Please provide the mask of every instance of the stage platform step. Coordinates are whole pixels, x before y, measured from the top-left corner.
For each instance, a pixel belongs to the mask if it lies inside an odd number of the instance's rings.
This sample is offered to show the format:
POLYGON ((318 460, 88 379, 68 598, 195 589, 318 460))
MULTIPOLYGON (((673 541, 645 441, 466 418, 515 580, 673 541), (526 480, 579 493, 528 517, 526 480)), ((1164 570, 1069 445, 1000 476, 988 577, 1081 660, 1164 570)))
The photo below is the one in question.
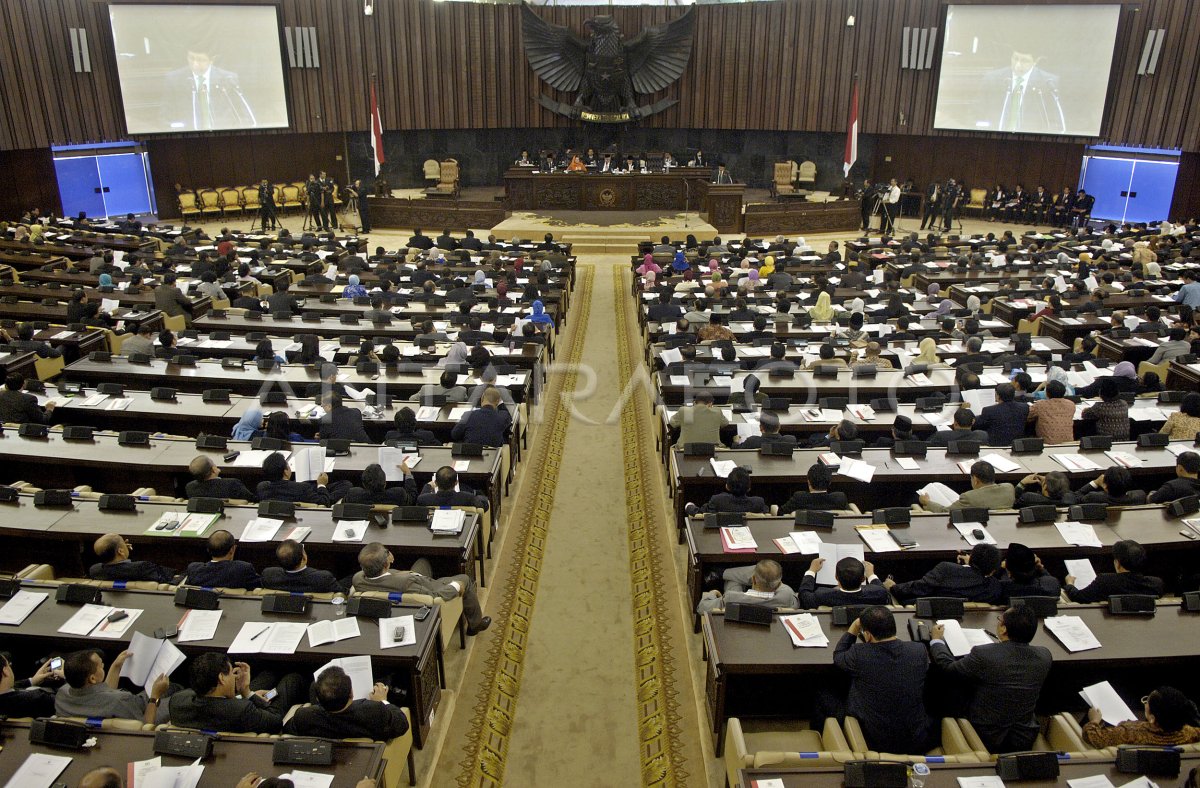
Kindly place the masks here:
POLYGON ((520 211, 511 213, 510 218, 490 229, 499 239, 517 236, 537 239, 549 232, 559 239, 572 243, 575 254, 590 254, 633 253, 641 241, 657 240, 664 234, 680 240, 690 233, 701 239, 711 238, 717 234, 715 228, 702 220, 697 213, 637 211, 633 212, 573 211, 547 211, 529 212, 520 211))

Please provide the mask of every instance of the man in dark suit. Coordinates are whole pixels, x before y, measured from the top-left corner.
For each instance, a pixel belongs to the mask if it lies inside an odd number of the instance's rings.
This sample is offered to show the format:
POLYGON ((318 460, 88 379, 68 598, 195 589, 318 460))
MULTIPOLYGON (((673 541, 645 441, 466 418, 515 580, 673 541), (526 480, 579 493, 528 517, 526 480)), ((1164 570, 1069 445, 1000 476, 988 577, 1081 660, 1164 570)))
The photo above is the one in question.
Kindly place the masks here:
POLYGON ((922 644, 896 638, 895 616, 884 606, 873 606, 865 609, 838 641, 833 656, 835 666, 850 676, 849 693, 843 705, 824 694, 818 698, 818 716, 842 718, 849 716, 856 718, 871 750, 902 754, 925 753, 930 737, 930 721, 923 703, 924 685, 929 665, 929 656, 922 644))
POLYGON ((991 754, 1031 750, 1039 730, 1035 711, 1040 692, 1052 665, 1051 652, 1043 647, 1030 644, 1038 629, 1038 618, 1030 606, 1006 609, 999 617, 996 632, 999 642, 975 647, 966 656, 956 659, 944 641, 944 626, 936 623, 931 630, 930 655, 935 664, 950 675, 960 677, 974 684, 974 693, 968 706, 967 717, 991 754))
POLYGON ((748 495, 751 488, 750 474, 745 468, 736 467, 726 476, 725 491, 712 496, 702 508, 690 503, 684 508, 687 514, 729 512, 758 513, 765 514, 769 510, 762 497, 748 495))
POLYGON ((254 113, 240 87, 237 73, 213 66, 213 57, 206 47, 189 48, 187 55, 188 65, 167 73, 165 77, 164 94, 161 101, 163 119, 169 126, 171 131, 251 128, 257 125, 254 113))
POLYGON ((134 561, 130 559, 131 545, 120 534, 110 533, 97 538, 92 549, 101 562, 90 566, 88 573, 89 577, 96 580, 146 581, 162 583, 171 583, 175 572, 150 561, 134 561))
POLYGON ((258 483, 256 490, 259 500, 311 503, 320 506, 328 506, 339 501, 349 485, 346 481, 340 481, 331 490, 327 474, 321 473, 315 481, 299 482, 291 480, 292 474, 284 454, 277 452, 268 456, 263 463, 264 480, 258 483))
POLYGON ((415 228, 414 233, 407 242, 407 248, 414 248, 423 250, 427 250, 434 247, 434 243, 432 239, 424 235, 420 228, 415 228))
POLYGON ((845 492, 830 492, 828 489, 832 481, 832 473, 829 467, 818 462, 811 465, 806 473, 808 491, 796 491, 777 511, 780 516, 786 515, 798 510, 844 510, 848 508, 848 500, 845 492))
POLYGON ((25 377, 19 373, 13 372, 6 377, 3 389, 0 389, 0 423, 28 423, 41 424, 50 422, 54 408, 54 403, 48 403, 44 410, 38 406, 36 398, 32 395, 21 391, 25 384, 25 377))
POLYGON ((301 707, 284 726, 284 734, 331 739, 366 738, 377 741, 388 741, 406 733, 409 728, 407 717, 401 708, 387 703, 388 685, 377 681, 367 699, 354 699, 351 679, 342 668, 334 666, 322 671, 316 681, 314 689, 316 704, 301 707))
POLYGON ((759 417, 760 435, 747 437, 740 442, 735 444, 735 448, 744 449, 760 449, 765 446, 787 446, 794 447, 798 444, 796 437, 792 435, 785 435, 780 433, 781 424, 777 415, 769 411, 761 411, 759 417))
POLYGON ((976 115, 978 127, 985 130, 1032 133, 1060 134, 1065 132, 1065 119, 1058 95, 1059 77, 1037 67, 1038 58, 1030 53, 1013 51, 1010 65, 990 72, 982 78, 976 115))
POLYGON ((1010 383, 1005 383, 996 387, 995 391, 998 403, 983 408, 974 425, 975 429, 988 432, 988 445, 999 446, 1011 446, 1013 439, 1024 437, 1030 404, 1016 401, 1016 388, 1010 383))
POLYGON ((170 272, 163 275, 161 283, 154 290, 154 306, 168 316, 185 316, 189 321, 194 307, 191 302, 176 285, 177 278, 175 273, 170 272))
POLYGON ((467 623, 467 634, 474 636, 490 627, 491 618, 483 615, 473 579, 464 574, 434 579, 429 561, 423 558, 416 560, 409 571, 392 571, 394 556, 382 543, 372 542, 363 547, 358 556, 361 570, 352 577, 352 588, 356 591, 412 592, 438 596, 448 601, 459 596, 463 597, 463 610, 467 623))
POLYGON ((488 510, 490 504, 488 498, 460 485, 458 473, 450 466, 442 466, 436 472, 432 482, 423 489, 417 499, 417 505, 442 507, 463 506, 488 510))
POLYGON ((1141 572, 1146 562, 1146 553, 1143 546, 1132 540, 1123 540, 1116 543, 1113 548, 1114 573, 1101 573, 1088 585, 1081 590, 1075 586, 1075 576, 1067 575, 1064 581, 1064 590, 1071 601, 1082 603, 1105 602, 1111 595, 1138 594, 1161 597, 1165 589, 1162 578, 1146 575, 1141 572))
POLYGON ((969 554, 958 555, 958 562, 940 562, 920 579, 903 583, 896 583, 890 576, 882 582, 900 604, 907 604, 920 597, 935 596, 957 597, 969 601, 997 604, 1001 596, 1001 584, 996 575, 1001 565, 1001 555, 996 545, 981 543, 974 546, 969 554))
POLYGON ((321 418, 319 427, 321 439, 343 439, 359 443, 367 443, 371 442, 365 431, 363 424, 361 411, 343 404, 342 396, 335 391, 331 391, 326 399, 326 415, 321 418))
POLYGON ((942 186, 939 182, 934 181, 926 189, 921 225, 919 230, 925 230, 927 225, 931 228, 936 228, 941 211, 944 194, 942 186))
POLYGON ((388 487, 387 474, 380 464, 374 462, 365 468, 361 475, 361 486, 350 488, 342 500, 346 503, 364 503, 375 505, 408 506, 415 500, 417 491, 416 483, 406 462, 398 466, 403 478, 402 487, 388 487))
POLYGON ((1197 495, 1200 491, 1200 455, 1191 451, 1186 451, 1178 454, 1175 468, 1176 478, 1170 480, 1157 490, 1148 496, 1148 502, 1154 504, 1169 503, 1181 498, 1197 495))
POLYGON ((275 230, 278 226, 277 207, 274 200, 275 190, 264 177, 258 188, 260 229, 266 230, 269 221, 271 230, 275 230))
POLYGON ((179 727, 240 733, 281 733, 284 715, 292 705, 303 701, 306 691, 305 680, 297 673, 286 674, 276 685, 272 674, 264 673, 252 680, 250 666, 243 662, 231 663, 227 654, 206 651, 193 659, 190 671, 190 687, 171 696, 168 705, 170 724, 179 727), (273 688, 278 692, 272 700, 266 700, 263 693, 273 688))
POLYGON ((820 606, 875 605, 886 605, 890 603, 889 593, 874 572, 874 565, 849 556, 839 560, 834 570, 838 586, 817 588, 816 578, 826 559, 818 558, 813 559, 801 582, 798 591, 801 607, 808 609, 820 606))
POLYGON ((483 244, 475 236, 472 230, 467 230, 464 238, 458 244, 458 248, 465 249, 472 252, 479 252, 483 250, 483 244))
POLYGON ((275 553, 279 566, 265 568, 262 577, 262 587, 267 589, 301 593, 314 593, 337 592, 345 590, 330 571, 310 568, 307 564, 307 556, 303 544, 292 539, 286 539, 277 546, 275 553))
POLYGON ((450 229, 444 229, 442 234, 435 239, 435 247, 439 249, 450 251, 459 248, 459 244, 457 240, 452 237, 450 229))
POLYGON ((925 443, 931 447, 942 447, 947 446, 951 440, 978 440, 980 444, 988 444, 988 433, 974 427, 976 419, 970 408, 960 408, 954 411, 954 424, 948 429, 938 429, 925 443))
POLYGON ((241 480, 221 478, 219 468, 206 456, 197 456, 189 465, 189 472, 193 479, 186 484, 185 493, 188 498, 207 497, 225 499, 239 499, 254 502, 258 500, 256 495, 247 488, 241 480))
POLYGON ((496 388, 488 388, 483 394, 479 407, 466 414, 452 429, 451 434, 452 440, 499 448, 507 443, 512 425, 512 416, 506 411, 499 408, 502 398, 496 388))
POLYGON ((210 557, 209 562, 191 562, 186 569, 186 584, 205 587, 236 588, 251 590, 261 587, 261 577, 250 563, 234 559, 237 546, 236 540, 229 531, 222 529, 213 533, 207 540, 206 550, 210 557))

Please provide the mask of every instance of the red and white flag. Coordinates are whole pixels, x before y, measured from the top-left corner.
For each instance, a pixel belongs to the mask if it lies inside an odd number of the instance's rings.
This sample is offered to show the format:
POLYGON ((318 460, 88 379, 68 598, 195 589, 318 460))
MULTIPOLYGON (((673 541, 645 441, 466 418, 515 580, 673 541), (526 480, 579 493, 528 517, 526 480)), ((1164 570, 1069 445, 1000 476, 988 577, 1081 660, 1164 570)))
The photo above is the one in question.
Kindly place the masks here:
POLYGON ((375 175, 379 175, 382 165, 385 161, 383 142, 383 133, 381 120, 374 82, 371 86, 371 138, 375 175))
POLYGON ((858 152, 857 148, 858 136, 858 85, 856 79, 853 85, 852 101, 850 111, 844 157, 844 177, 848 178, 849 173, 857 158, 858 152))

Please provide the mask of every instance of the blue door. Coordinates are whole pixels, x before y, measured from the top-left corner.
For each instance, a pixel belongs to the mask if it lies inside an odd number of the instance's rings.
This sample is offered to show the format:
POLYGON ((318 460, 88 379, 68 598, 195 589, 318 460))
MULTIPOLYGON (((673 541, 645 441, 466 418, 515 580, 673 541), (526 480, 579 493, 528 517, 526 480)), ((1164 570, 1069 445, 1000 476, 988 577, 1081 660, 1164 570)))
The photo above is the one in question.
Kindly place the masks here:
POLYGON ((1179 166, 1178 161, 1156 161, 1138 160, 1133 169, 1126 214, 1126 222, 1143 222, 1162 221, 1169 218, 1170 210, 1179 166))
POLYGON ((122 154, 102 155, 96 157, 107 216, 123 216, 128 213, 144 214, 152 212, 149 194, 147 172, 144 162, 144 153, 124 153, 122 154))
POLYGON ((1133 159, 1091 156, 1084 159, 1085 167, 1082 189, 1096 198, 1091 216, 1095 219, 1122 221, 1126 212, 1127 194, 1131 187, 1134 163, 1133 159))
POLYGON ((56 158, 54 161, 64 215, 74 217, 82 211, 90 218, 106 217, 105 204, 96 156, 82 156, 67 158, 56 158))

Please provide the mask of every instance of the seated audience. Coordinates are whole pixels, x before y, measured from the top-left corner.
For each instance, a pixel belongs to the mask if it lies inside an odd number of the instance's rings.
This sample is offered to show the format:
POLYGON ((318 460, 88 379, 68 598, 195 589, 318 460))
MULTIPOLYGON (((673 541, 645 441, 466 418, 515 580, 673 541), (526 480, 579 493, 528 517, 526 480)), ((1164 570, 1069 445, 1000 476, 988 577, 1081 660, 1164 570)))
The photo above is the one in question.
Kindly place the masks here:
POLYGON ((1016 389, 1010 382, 996 386, 995 391, 998 403, 983 408, 975 422, 975 428, 988 432, 988 445, 999 446, 1010 446, 1013 440, 1024 436, 1030 405, 1026 403, 1015 401, 1016 389))
POLYGON ((388 685, 377 681, 367 699, 354 699, 351 679, 341 667, 326 668, 316 680, 314 687, 316 703, 300 707, 283 727, 284 734, 332 739, 363 738, 379 741, 388 741, 406 733, 409 728, 407 717, 402 709, 387 702, 388 685))
POLYGON ((435 472, 432 482, 426 485, 417 498, 417 505, 444 507, 462 506, 479 508, 486 511, 490 508, 490 502, 486 496, 478 494, 461 484, 458 473, 450 466, 442 466, 435 472))
POLYGON ((996 632, 998 642, 975 646, 965 657, 955 658, 944 640, 944 626, 934 623, 931 632, 930 655, 934 663, 948 674, 968 680, 974 688, 966 716, 991 754, 1031 750, 1040 729, 1035 713, 1039 696, 1052 666, 1051 653, 1046 647, 1030 645, 1038 630, 1038 619, 1031 607, 1009 607, 999 617, 996 632))
POLYGON ((813 559, 802 580, 798 591, 800 606, 809 609, 821 606, 886 605, 890 603, 889 593, 875 573, 873 564, 849 556, 839 560, 835 567, 836 587, 817 587, 816 578, 826 559, 818 558, 813 559))
POLYGON ((351 485, 345 481, 340 481, 330 486, 327 473, 321 472, 314 481, 302 482, 293 481, 291 469, 284 454, 277 452, 268 456, 263 462, 263 472, 264 480, 257 484, 256 493, 259 500, 310 503, 321 506, 329 506, 341 499, 351 485))
POLYGON ((490 627, 491 618, 483 615, 474 582, 468 575, 462 574, 439 578, 432 577, 432 569, 428 560, 423 558, 416 560, 409 571, 392 571, 394 555, 380 542, 372 542, 361 548, 358 559, 361 569, 352 578, 352 588, 354 592, 375 591, 428 594, 449 601, 459 596, 463 597, 463 609, 467 624, 467 635, 475 635, 490 627))
POLYGON ((275 550, 276 559, 280 566, 265 568, 262 575, 262 587, 266 589, 302 593, 318 593, 337 592, 345 590, 330 571, 309 568, 304 544, 289 538, 280 543, 275 550))
POLYGON ((1057 579, 1048 573, 1035 553, 1026 545, 1014 542, 1009 545, 1005 559, 1001 564, 1006 573, 1001 576, 1001 604, 1009 605, 1014 597, 1035 596, 1045 596, 1057 598, 1060 593, 1060 585, 1057 579))
POLYGON ((418 428, 416 416, 413 410, 407 407, 401 407, 394 416, 394 422, 395 428, 386 433, 384 440, 384 444, 414 444, 420 446, 432 446, 441 445, 441 441, 430 431, 418 428))
POLYGON ((778 510, 778 514, 782 516, 801 510, 847 510, 849 505, 845 492, 830 492, 828 488, 832 482, 832 472, 828 466, 818 462, 811 465, 806 472, 808 491, 796 491, 778 510))
POLYGON ((822 692, 817 699, 817 717, 812 728, 820 731, 825 717, 833 717, 841 721, 849 715, 859 722, 868 745, 874 751, 904 754, 922 754, 927 750, 931 736, 931 723, 924 705, 924 685, 929 666, 929 656, 923 644, 897 638, 896 617, 885 606, 872 606, 864 610, 837 642, 833 658, 835 666, 850 677, 849 693, 844 702, 827 692, 822 692))
POLYGON ((1070 489, 1070 480, 1066 473, 1059 471, 1053 471, 1045 474, 1031 474, 1023 478, 1015 488, 1016 498, 1014 508, 1022 508, 1041 505, 1068 506, 1076 502, 1075 496, 1070 489))
POLYGON ((1074 425, 1075 403, 1066 397, 1066 387, 1061 381, 1052 380, 1047 383, 1045 391, 1046 397, 1036 401, 1029 407, 1027 419, 1035 423, 1035 435, 1043 439, 1046 444, 1070 443, 1074 441, 1074 425))
POLYGON ((1180 404, 1180 410, 1169 415, 1164 425, 1158 432, 1168 434, 1170 440, 1194 440, 1200 430, 1200 392, 1187 392, 1180 404))
POLYGON ((377 463, 372 463, 365 468, 361 476, 361 487, 351 487, 342 500, 346 503, 365 503, 375 505, 385 505, 406 506, 413 502, 417 495, 417 487, 406 461, 398 465, 403 477, 402 487, 389 487, 385 470, 377 463))
POLYGON ((147 581, 161 583, 171 583, 175 572, 150 561, 134 561, 129 558, 133 546, 122 536, 113 532, 101 536, 95 541, 93 549, 100 561, 89 568, 88 576, 94 580, 117 581, 147 581))
POLYGON ((1098 749, 1126 745, 1144 745, 1164 747, 1200 743, 1200 716, 1195 703, 1174 687, 1162 686, 1142 698, 1144 720, 1126 721, 1113 727, 1103 722, 1101 710, 1094 707, 1088 709, 1086 724, 1082 728, 1083 738, 1087 744, 1098 749))
POLYGON ((253 502, 258 500, 256 495, 248 489, 240 479, 229 479, 220 477, 220 468, 214 464, 209 457, 201 455, 193 459, 189 466, 189 472, 193 479, 187 483, 185 490, 186 498, 208 497, 213 498, 243 500, 253 502))
POLYGON ((962 440, 975 441, 985 445, 988 441, 988 433, 982 430, 975 429, 976 418, 974 413, 968 408, 963 407, 955 409, 951 428, 939 430, 932 435, 926 443, 930 448, 947 447, 949 442, 962 440))
POLYGON ((69 653, 64 659, 63 673, 67 684, 60 688, 55 697, 55 711, 56 715, 92 718, 116 718, 138 720, 147 723, 166 722, 166 712, 159 707, 170 688, 169 679, 164 674, 155 677, 150 687, 137 694, 118 688, 122 666, 132 653, 128 650, 120 652, 106 671, 101 652, 93 648, 69 653))
POLYGON ((39 717, 50 716, 55 713, 55 690, 50 686, 42 686, 56 684, 64 679, 63 669, 52 670, 50 658, 43 661, 31 678, 18 680, 15 675, 13 666, 8 654, 0 652, 0 715, 13 718, 20 717, 39 717))
POLYGON ((25 384, 24 375, 11 371, 6 377, 3 389, 0 389, 0 423, 15 423, 19 424, 30 423, 37 424, 50 423, 55 406, 53 402, 48 402, 44 409, 39 406, 34 395, 22 391, 25 384))
POLYGON ((769 510, 762 496, 748 496, 751 486, 750 472, 741 467, 736 467, 726 476, 725 491, 714 495, 702 508, 690 503, 685 507, 685 511, 689 516, 700 513, 735 512, 766 514, 769 510))
POLYGON ((918 497, 922 507, 929 511, 940 512, 969 508, 1008 509, 1013 507, 1016 493, 1013 485, 1009 483, 995 483, 995 467, 984 459, 972 463, 970 480, 972 489, 961 494, 958 499, 947 507, 930 500, 928 496, 923 494, 918 497))
POLYGON ((1121 540, 1113 546, 1112 556, 1114 573, 1098 573, 1095 580, 1082 589, 1075 587, 1075 578, 1070 575, 1066 576, 1063 589, 1070 601, 1083 603, 1106 602, 1112 595, 1139 594, 1160 597, 1165 592, 1163 579, 1141 573, 1147 561, 1145 547, 1132 540, 1121 540))
POLYGON ((996 545, 981 543, 973 546, 970 554, 960 554, 955 562, 940 562, 920 579, 898 584, 890 576, 882 582, 898 602, 906 604, 920 597, 935 596, 957 597, 969 601, 997 604, 1001 597, 1001 584, 997 576, 1001 565, 1000 553, 996 545))
POLYGON ((1084 409, 1081 416, 1084 421, 1095 421, 1097 434, 1111 436, 1115 442, 1129 440, 1130 431, 1129 406, 1120 396, 1119 387, 1114 377, 1103 377, 1098 382, 1098 389, 1101 401, 1084 409))
POLYGON ((509 440, 513 422, 511 414, 499 407, 502 399, 496 388, 489 388, 482 396, 479 407, 469 412, 452 428, 451 435, 452 440, 492 447, 503 447, 509 440))
POLYGON ((1181 498, 1198 495, 1200 490, 1200 455, 1192 451, 1184 451, 1177 456, 1175 467, 1176 478, 1169 481, 1148 496, 1148 502, 1154 504, 1166 504, 1181 498))
POLYGON ((190 688, 173 694, 168 704, 169 720, 172 726, 237 733, 281 733, 284 714, 293 706, 302 701, 307 690, 304 678, 299 673, 289 673, 277 682, 271 672, 265 672, 252 679, 250 666, 243 662, 232 663, 227 655, 219 652, 205 652, 193 658, 190 670, 190 688), (265 697, 272 688, 277 692, 269 702, 265 697))
POLYGON ((1074 492, 1078 503, 1103 503, 1110 506, 1125 506, 1140 505, 1146 503, 1146 495, 1144 491, 1133 488, 1134 479, 1128 468, 1120 466, 1105 468, 1098 477, 1074 492))
POLYGON ((214 532, 207 540, 206 550, 211 559, 207 562, 193 562, 188 565, 184 582, 189 585, 218 588, 239 588, 251 590, 261 587, 261 577, 251 564, 234 558, 237 547, 237 541, 229 531, 223 529, 214 532))
POLYGON ((697 608, 697 614, 722 609, 729 602, 762 606, 773 608, 795 608, 797 604, 796 594, 790 587, 782 583, 782 567, 777 561, 767 559, 759 561, 754 567, 734 567, 723 571, 724 591, 705 591, 697 608))

